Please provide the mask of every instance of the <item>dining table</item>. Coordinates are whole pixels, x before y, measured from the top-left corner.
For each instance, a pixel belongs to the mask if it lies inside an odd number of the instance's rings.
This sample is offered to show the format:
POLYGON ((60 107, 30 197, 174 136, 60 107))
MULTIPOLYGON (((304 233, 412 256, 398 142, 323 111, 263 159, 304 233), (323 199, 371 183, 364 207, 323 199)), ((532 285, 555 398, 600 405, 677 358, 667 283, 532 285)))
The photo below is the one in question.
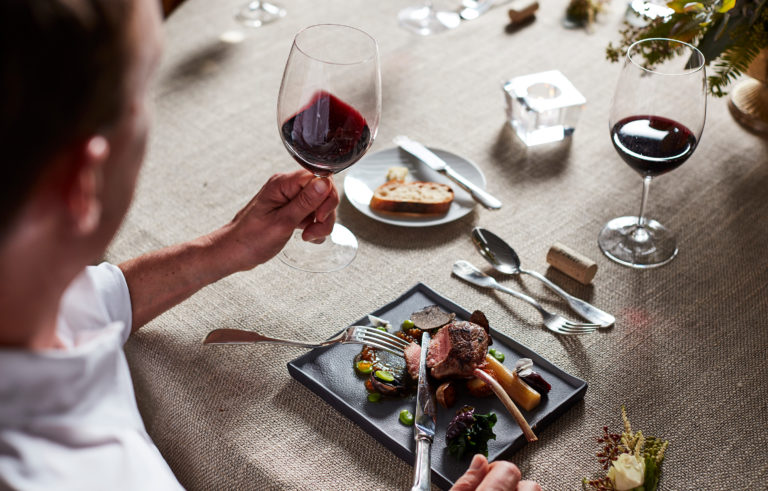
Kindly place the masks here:
MULTIPOLYGON (((598 248, 597 235, 610 218, 638 213, 642 178, 619 158, 610 140, 608 124, 612 95, 622 66, 605 58, 608 44, 620 42, 627 3, 623 0, 605 1, 590 26, 565 26, 566 0, 543 1, 532 20, 511 24, 508 9, 525 7, 527 0, 499 1, 485 13, 444 32, 422 37, 398 26, 398 12, 420 0, 279 0, 288 14, 256 29, 239 26, 232 15, 244 0, 187 0, 164 20, 164 55, 153 87, 154 118, 146 157, 129 214, 104 258, 115 263, 208 233, 230 221, 273 173, 298 170, 280 138, 275 110, 283 72, 295 33, 312 24, 345 24, 364 30, 378 41, 382 84, 381 120, 372 146, 362 160, 334 177, 341 196, 336 218, 356 235, 360 247, 351 265, 330 273, 301 272, 276 259, 208 286, 134 333, 125 346, 139 408, 148 432, 180 482, 187 489, 321 490, 410 489, 413 478, 413 455, 394 452, 390 443, 288 369, 288 365, 308 353, 306 349, 274 345, 210 346, 201 341, 216 328, 246 329, 282 339, 323 340, 387 305, 420 284, 469 311, 482 310, 492 328, 583 383, 586 390, 536 430, 538 441, 518 445, 501 455, 547 490, 581 490, 582 480, 606 475, 596 455, 604 429, 621 433, 623 406, 634 430, 668 440, 659 490, 768 490, 768 140, 740 126, 729 113, 728 98, 708 97, 705 127, 696 152, 682 166, 653 180, 647 213, 676 233, 680 251, 673 261, 659 268, 635 269, 612 262, 598 248), (345 179, 372 156, 396 148, 393 138, 403 134, 433 149, 461 157, 482 173, 484 188, 503 203, 499 210, 472 204, 460 217, 425 226, 385 221, 354 206, 344 191, 345 179), (540 272, 568 292, 616 316, 615 326, 586 335, 564 336, 547 330, 537 310, 510 295, 469 285, 451 273, 455 261, 467 260, 508 287, 524 292, 564 317, 578 319, 565 302, 533 277, 498 273, 477 253, 470 234, 477 226, 491 231, 513 245, 525 268, 540 272), (510 125, 503 86, 508 79, 558 69, 585 98, 572 134, 557 142, 526 147, 510 125), (547 263, 547 252, 560 242, 596 263, 598 269, 590 284, 584 285, 547 263)), ((340 372, 324 373, 327 378, 354 376, 351 358, 340 372)), ((436 7, 457 11, 461 0, 439 0, 436 7)), ((452 464, 460 473, 470 465, 467 459, 452 464)), ((414 449, 410 433, 399 445, 414 449)), ((414 406, 413 397, 396 403, 414 406)))

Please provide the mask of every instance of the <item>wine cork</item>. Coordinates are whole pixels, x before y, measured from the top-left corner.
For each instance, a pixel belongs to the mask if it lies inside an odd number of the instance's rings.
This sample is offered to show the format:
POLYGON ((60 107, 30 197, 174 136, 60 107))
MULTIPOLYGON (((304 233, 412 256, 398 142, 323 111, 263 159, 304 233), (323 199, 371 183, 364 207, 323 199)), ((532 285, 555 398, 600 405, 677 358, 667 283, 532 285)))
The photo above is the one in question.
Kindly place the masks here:
POLYGON ((597 264, 593 261, 570 248, 560 243, 555 243, 548 251, 546 259, 550 265, 572 278, 585 285, 590 284, 597 271, 597 264))
POLYGON ((534 2, 525 7, 521 9, 509 9, 508 12, 510 22, 514 24, 519 23, 526 21, 532 17, 539 8, 539 4, 536 0, 534 2))

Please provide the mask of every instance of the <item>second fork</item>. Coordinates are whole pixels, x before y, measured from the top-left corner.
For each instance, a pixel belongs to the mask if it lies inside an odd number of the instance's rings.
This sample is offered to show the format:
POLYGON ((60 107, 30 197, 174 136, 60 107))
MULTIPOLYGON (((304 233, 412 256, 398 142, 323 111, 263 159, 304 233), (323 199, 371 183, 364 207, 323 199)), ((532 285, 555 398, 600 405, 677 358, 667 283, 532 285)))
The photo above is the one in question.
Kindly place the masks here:
POLYGON ((560 334, 585 334, 593 332, 599 327, 596 323, 583 323, 570 321, 559 315, 547 311, 541 304, 531 297, 520 292, 505 287, 501 285, 492 277, 487 275, 467 261, 460 260, 453 264, 453 273, 466 281, 481 287, 492 288, 512 295, 531 304, 541 314, 545 327, 554 332, 560 334))

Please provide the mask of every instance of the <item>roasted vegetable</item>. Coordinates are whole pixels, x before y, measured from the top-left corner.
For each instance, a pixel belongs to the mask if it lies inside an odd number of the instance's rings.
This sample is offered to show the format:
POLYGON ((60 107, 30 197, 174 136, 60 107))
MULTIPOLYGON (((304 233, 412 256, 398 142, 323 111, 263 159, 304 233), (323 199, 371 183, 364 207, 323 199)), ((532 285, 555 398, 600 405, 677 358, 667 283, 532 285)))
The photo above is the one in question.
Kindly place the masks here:
POLYGON ((533 409, 540 403, 541 395, 520 379, 515 372, 507 368, 495 358, 487 354, 486 359, 489 368, 494 373, 497 380, 507 393, 511 399, 528 411, 533 409))
POLYGON ((493 393, 491 388, 482 380, 477 378, 473 378, 466 381, 466 387, 470 394, 475 397, 485 397, 489 396, 493 393))
POLYGON ((538 373, 533 370, 533 363, 531 359, 527 358, 521 358, 516 362, 515 371, 519 377, 535 390, 542 394, 547 394, 551 389, 551 385, 538 373))
POLYGON ((497 438, 492 429, 498 419, 494 413, 482 414, 477 414, 474 407, 465 406, 458 410, 455 416, 448 426, 446 433, 446 440, 449 453, 460 460, 466 455, 470 456, 479 453, 488 456, 488 440, 497 438))
POLYGON ((448 381, 440 385, 436 391, 436 398, 439 403, 445 408, 449 408, 455 403, 456 395, 456 391, 453 382, 448 381))

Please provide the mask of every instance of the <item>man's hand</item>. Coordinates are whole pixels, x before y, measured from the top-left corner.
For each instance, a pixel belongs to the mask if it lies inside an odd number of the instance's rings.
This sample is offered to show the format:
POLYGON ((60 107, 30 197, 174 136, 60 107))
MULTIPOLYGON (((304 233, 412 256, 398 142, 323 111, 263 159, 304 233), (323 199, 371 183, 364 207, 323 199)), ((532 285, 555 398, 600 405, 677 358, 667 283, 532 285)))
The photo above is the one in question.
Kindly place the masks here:
POLYGON ((331 178, 317 178, 304 169, 285 174, 276 174, 270 178, 256 195, 235 217, 232 222, 213 234, 215 241, 228 253, 224 256, 233 263, 234 268, 240 271, 250 269, 269 260, 280 251, 296 229, 303 229, 302 239, 310 241, 321 240, 331 233, 336 217, 336 208, 339 202, 339 195, 331 178))
POLYGON ((450 491, 542 491, 541 487, 533 481, 521 481, 521 473, 517 466, 508 461, 497 461, 490 464, 484 456, 478 454, 473 457, 470 467, 462 477, 456 481, 450 491))
POLYGON ((303 229, 303 239, 308 240, 322 239, 330 233, 336 218, 335 209, 339 202, 339 196, 332 179, 317 178, 305 170, 273 175, 256 195, 235 217, 229 224, 203 237, 148 253, 120 264, 130 290, 134 331, 158 315, 192 295, 201 288, 235 272, 248 270, 269 260, 280 251, 297 228, 303 229))

